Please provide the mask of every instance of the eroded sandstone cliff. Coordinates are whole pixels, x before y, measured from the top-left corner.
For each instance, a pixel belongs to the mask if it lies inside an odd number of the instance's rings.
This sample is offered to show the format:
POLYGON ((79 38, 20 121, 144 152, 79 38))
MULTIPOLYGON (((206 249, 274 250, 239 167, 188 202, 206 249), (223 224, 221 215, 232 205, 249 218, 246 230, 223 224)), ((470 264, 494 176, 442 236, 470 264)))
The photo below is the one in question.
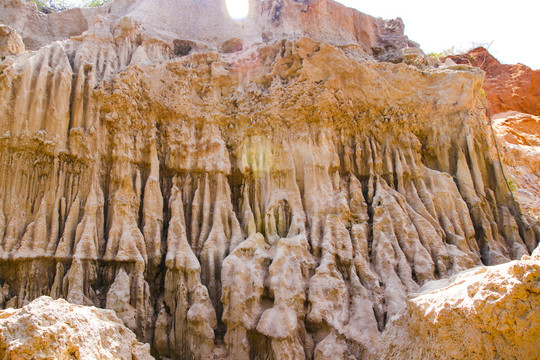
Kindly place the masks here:
POLYGON ((369 357, 386 323, 406 305, 407 294, 418 290, 427 281, 444 278, 481 264, 498 264, 530 254, 540 239, 540 229, 520 220, 498 166, 490 155, 483 112, 476 107, 484 73, 467 65, 431 68, 417 47, 404 36, 401 20, 382 21, 325 0, 306 5, 298 0, 253 1, 249 18, 238 23, 227 17, 221 1, 118 0, 101 8, 60 13, 58 17, 82 16, 89 26, 70 38, 62 32, 43 34, 38 46, 26 40, 35 29, 34 16, 46 23, 52 19, 18 0, 8 2, 0 16, 20 38, 9 40, 37 51, 6 51, 0 64, 0 196, 0 307, 19 307, 42 295, 113 310, 142 341, 150 343, 156 357, 190 359, 226 356, 236 359, 280 359, 369 357))

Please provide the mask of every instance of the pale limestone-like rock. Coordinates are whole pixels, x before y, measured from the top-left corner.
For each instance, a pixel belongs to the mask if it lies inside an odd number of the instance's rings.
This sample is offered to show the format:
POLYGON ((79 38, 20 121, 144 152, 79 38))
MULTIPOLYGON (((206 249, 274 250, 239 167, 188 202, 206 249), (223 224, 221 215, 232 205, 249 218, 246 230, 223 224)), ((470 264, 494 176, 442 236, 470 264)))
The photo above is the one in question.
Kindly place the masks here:
MULTIPOLYGON (((501 157, 511 185, 514 189, 514 194, 520 204, 525 215, 523 219, 529 223, 533 223, 540 220, 540 116, 536 116, 512 111, 500 113, 493 116, 493 126, 498 140, 501 157)), ((529 243, 529 247, 534 246, 534 243, 529 243)))
POLYGON ((216 312, 211 302, 207 287, 201 284, 201 266, 187 240, 185 219, 182 200, 182 191, 174 184, 171 190, 170 207, 170 219, 167 238, 167 254, 165 260, 166 268, 164 290, 164 307, 160 311, 154 339, 156 348, 161 356, 185 357, 195 359, 205 359, 209 357, 214 347, 214 330, 217 326, 216 312))
POLYGON ((531 359, 540 357, 538 342, 540 334, 540 254, 538 250, 531 256, 524 256, 521 260, 490 267, 480 267, 464 272, 449 279, 426 284, 420 292, 407 301, 407 309, 402 312, 390 321, 380 340, 380 351, 376 358, 395 359, 436 359, 459 358, 475 359, 498 358, 531 359))
POLYGON ((125 327, 112 311, 70 304, 63 299, 55 300, 45 296, 37 299, 20 309, 12 309, 0 310, 0 359, 102 359, 149 360, 154 358, 150 355, 149 345, 138 342, 134 333, 125 327))
POLYGON ((135 308, 129 303, 130 299, 130 279, 125 271, 121 269, 107 294, 107 302, 105 307, 108 309, 114 310, 119 317, 128 328, 134 329, 136 328, 135 317, 135 308))
POLYGON ((23 42, 19 35, 13 29, 8 26, 0 24, 0 57, 4 57, 8 55, 17 55, 24 51, 25 47, 23 42))
POLYGON ((265 288, 264 281, 266 277, 270 260, 265 244, 264 237, 259 233, 255 233, 236 247, 232 253, 224 260, 222 272, 222 300, 224 308, 223 321, 227 328, 225 339, 231 358, 238 359, 249 359, 250 346, 247 332, 255 330, 258 321, 264 310, 263 295, 265 288))
MULTIPOLYGON (((0 22, 10 25, 20 34, 28 49, 36 50, 55 41, 83 37, 93 32, 100 37, 124 38, 142 30, 147 38, 160 48, 167 43, 178 56, 195 49, 208 47, 228 53, 235 52, 253 44, 289 38, 297 38, 308 34, 312 37, 338 45, 360 44, 369 54, 391 59, 405 56, 409 53, 422 54, 418 44, 408 40, 403 34, 404 26, 401 19, 385 20, 367 15, 336 2, 327 0, 311 1, 308 6, 297 0, 269 0, 249 2, 249 17, 236 22, 229 15, 224 1, 210 0, 190 0, 163 2, 158 0, 129 0, 115 1, 100 7, 73 9, 58 13, 45 14, 38 11, 34 3, 21 0, 9 0, 9 6, 5 6, 0 13, 0 22), (112 23, 110 29, 102 28, 96 33, 96 24, 112 23), (173 45, 174 41, 189 45, 181 47, 173 45), (155 39, 164 44, 156 44, 155 39), (182 17, 182 21, 178 21, 178 16, 182 17)), ((136 62, 146 58, 139 53, 136 62)), ((145 55, 155 55, 153 50, 145 55)))

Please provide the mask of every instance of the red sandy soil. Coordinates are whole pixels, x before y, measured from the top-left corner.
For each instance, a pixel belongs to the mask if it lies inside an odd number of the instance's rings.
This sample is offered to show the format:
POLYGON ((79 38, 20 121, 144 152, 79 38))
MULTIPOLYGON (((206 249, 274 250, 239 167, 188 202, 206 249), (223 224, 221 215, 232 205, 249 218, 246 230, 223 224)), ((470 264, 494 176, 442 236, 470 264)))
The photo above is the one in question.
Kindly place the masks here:
POLYGON ((480 68, 486 72, 486 77, 484 83, 484 89, 486 93, 492 114, 514 110, 515 111, 540 116, 540 70, 534 70, 522 64, 508 65, 502 64, 483 47, 478 47, 460 55, 449 56, 452 60, 458 64, 468 64, 480 68))

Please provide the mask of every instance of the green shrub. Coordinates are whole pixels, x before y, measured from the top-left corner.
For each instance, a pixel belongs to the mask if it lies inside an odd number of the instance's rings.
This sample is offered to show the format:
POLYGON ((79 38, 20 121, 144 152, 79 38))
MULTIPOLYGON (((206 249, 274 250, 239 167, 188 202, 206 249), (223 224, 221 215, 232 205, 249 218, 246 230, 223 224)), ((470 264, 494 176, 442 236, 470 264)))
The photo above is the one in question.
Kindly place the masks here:
POLYGON ((513 178, 509 178, 508 181, 508 186, 510 190, 511 191, 513 192, 517 190, 518 188, 518 186, 516 182, 513 178))
MULTIPOLYGON (((65 0, 26 0, 31 1, 35 3, 39 11, 46 13, 61 11, 69 9, 77 6, 67 4, 65 0)), ((86 0, 82 2, 82 7, 96 7, 112 1, 113 0, 86 0)))
POLYGON ((95 7, 100 6, 104 4, 113 1, 111 0, 90 0, 89 2, 88 0, 84 6, 87 7, 95 7))

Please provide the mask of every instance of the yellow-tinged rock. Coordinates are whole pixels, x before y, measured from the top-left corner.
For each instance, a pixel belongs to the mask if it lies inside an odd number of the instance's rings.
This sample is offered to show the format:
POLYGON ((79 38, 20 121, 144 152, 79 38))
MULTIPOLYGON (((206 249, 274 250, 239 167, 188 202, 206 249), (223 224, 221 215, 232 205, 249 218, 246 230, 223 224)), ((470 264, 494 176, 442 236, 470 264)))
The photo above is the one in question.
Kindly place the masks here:
POLYGON ((70 359, 93 360, 151 360, 150 349, 149 345, 138 342, 133 332, 124 326, 113 311, 71 304, 62 299, 54 300, 44 295, 20 309, 12 309, 0 310, 0 359, 51 359, 66 360, 70 359))

